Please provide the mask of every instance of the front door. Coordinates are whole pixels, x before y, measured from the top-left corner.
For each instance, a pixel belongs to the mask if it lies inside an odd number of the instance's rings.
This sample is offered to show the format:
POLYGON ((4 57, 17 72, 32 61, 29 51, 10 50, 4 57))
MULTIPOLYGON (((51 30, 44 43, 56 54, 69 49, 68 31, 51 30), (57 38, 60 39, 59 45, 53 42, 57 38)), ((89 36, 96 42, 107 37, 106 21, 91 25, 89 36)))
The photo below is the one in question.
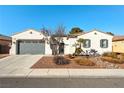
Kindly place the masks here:
POLYGON ((64 43, 60 43, 59 48, 59 54, 64 54, 64 43))

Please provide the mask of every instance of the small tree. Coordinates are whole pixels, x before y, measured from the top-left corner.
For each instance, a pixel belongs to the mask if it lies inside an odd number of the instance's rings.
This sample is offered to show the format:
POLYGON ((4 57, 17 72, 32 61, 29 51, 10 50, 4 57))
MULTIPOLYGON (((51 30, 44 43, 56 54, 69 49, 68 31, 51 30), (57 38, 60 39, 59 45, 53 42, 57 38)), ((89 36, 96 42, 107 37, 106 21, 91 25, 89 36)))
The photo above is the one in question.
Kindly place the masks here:
POLYGON ((74 55, 78 55, 83 51, 81 47, 81 45, 84 41, 84 39, 80 38, 76 41, 78 42, 73 45, 74 47, 75 45, 75 51, 74 55))
POLYGON ((57 55, 57 46, 58 42, 55 38, 54 36, 51 36, 49 40, 50 42, 50 47, 52 50, 52 55, 57 55))
POLYGON ((54 62, 59 65, 62 65, 69 64, 69 61, 64 58, 59 52, 59 48, 61 43, 63 43, 63 36, 65 36, 65 27, 63 25, 59 25, 56 30, 54 35, 53 36, 55 40, 53 41, 57 41, 56 46, 56 50, 55 48, 56 54, 56 56, 54 58, 54 62))
POLYGON ((55 31, 55 33, 51 35, 50 41, 51 45, 52 53, 54 55, 58 55, 59 53, 59 46, 61 42, 62 44, 63 40, 63 36, 65 36, 65 27, 63 25, 59 25, 55 31))
POLYGON ((42 30, 41 28, 41 33, 45 35, 46 38, 44 39, 47 40, 49 42, 51 50, 52 50, 52 55, 58 55, 59 53, 59 45, 62 41, 63 43, 63 36, 65 36, 65 27, 63 25, 59 25, 53 34, 51 31, 52 30, 49 30, 43 26, 42 30), (50 39, 49 37, 50 35, 50 39))

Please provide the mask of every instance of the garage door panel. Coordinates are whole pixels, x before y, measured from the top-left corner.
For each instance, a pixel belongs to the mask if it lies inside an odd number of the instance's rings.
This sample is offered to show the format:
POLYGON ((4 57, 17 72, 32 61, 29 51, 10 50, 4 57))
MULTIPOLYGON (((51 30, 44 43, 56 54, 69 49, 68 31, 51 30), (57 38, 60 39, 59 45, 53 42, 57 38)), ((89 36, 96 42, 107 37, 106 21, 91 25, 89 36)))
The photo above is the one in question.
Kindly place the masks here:
POLYGON ((45 54, 45 43, 41 42, 42 43, 38 42, 30 41, 29 42, 27 41, 25 42, 20 42, 19 45, 19 54, 45 54))

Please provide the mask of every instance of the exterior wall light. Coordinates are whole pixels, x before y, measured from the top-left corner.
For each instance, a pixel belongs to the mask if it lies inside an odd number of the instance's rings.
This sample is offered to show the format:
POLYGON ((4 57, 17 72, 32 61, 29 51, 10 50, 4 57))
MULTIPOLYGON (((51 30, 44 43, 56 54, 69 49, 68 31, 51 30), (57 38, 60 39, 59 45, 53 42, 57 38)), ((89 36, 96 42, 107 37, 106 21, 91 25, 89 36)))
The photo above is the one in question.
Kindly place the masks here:
POLYGON ((32 31, 29 33, 32 34, 32 31))
POLYGON ((16 42, 13 42, 14 45, 16 42))
POLYGON ((97 35, 96 31, 94 34, 97 35))

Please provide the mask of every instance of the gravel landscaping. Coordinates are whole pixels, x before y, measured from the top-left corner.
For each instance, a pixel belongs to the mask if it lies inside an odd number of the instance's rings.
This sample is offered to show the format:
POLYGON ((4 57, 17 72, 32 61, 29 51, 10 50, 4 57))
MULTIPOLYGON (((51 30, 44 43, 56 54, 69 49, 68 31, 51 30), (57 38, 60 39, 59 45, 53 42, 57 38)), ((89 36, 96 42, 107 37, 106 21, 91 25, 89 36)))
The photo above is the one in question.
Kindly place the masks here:
MULTIPOLYGON (((122 67, 121 68, 120 64, 116 64, 105 61, 102 61, 100 57, 95 57, 97 58, 93 58, 93 59, 97 66, 106 68, 107 69, 121 69, 122 67)), ((121 64, 121 65, 122 65, 123 64, 121 64)))
POLYGON ((55 64, 54 59, 54 57, 52 56, 45 56, 41 58, 38 62, 34 64, 31 68, 36 69, 40 68, 38 69, 43 68, 99 68, 96 66, 92 66, 88 67, 90 66, 85 66, 79 65, 75 62, 73 60, 69 60, 70 63, 65 65, 59 65, 55 64))
MULTIPOLYGON (((69 60, 69 64, 65 64, 61 65, 55 64, 54 60, 54 56, 45 56, 43 57, 30 68, 35 69, 50 68, 71 68, 78 69, 76 68, 91 69, 104 69, 102 68, 107 69, 123 69, 124 68, 124 64, 116 64, 105 61, 102 61, 100 57, 89 57, 88 60, 89 60, 95 64, 96 65, 90 65, 92 66, 88 65, 90 66, 81 65, 76 62, 75 61, 74 59, 76 58, 72 59, 67 58, 69 57, 64 56, 65 59, 68 60, 69 60)), ((78 58, 86 59, 86 57, 80 57, 78 58)))

